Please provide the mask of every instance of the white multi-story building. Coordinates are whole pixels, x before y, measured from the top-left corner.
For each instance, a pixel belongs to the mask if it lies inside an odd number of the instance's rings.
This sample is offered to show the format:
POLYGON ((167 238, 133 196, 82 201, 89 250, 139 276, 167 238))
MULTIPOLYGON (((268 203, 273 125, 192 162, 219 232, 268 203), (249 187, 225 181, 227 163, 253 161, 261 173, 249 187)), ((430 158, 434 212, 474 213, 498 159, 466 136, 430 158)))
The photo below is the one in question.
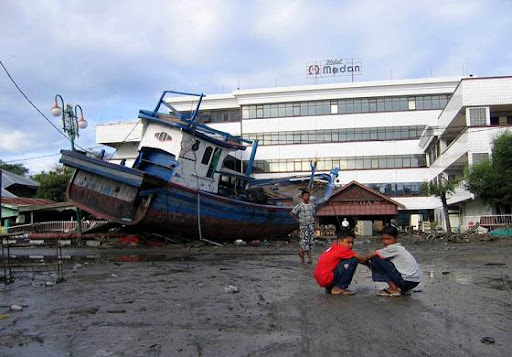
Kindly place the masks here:
MULTIPOLYGON (((350 83, 327 84, 234 91, 228 94, 207 95, 203 100, 199 120, 217 129, 250 139, 257 139, 259 144, 253 173, 260 178, 284 176, 310 172, 310 161, 317 161, 317 172, 328 172, 334 167, 341 167, 341 185, 355 180, 391 197, 404 206, 399 215, 399 224, 408 225, 422 220, 435 219, 433 214, 441 205, 437 198, 423 196, 420 191, 420 183, 445 175, 461 176, 464 167, 490 154, 492 139, 496 132, 512 124, 512 77, 495 78, 438 78, 350 83)), ((142 128, 136 121, 98 125, 96 142, 117 148, 113 161, 125 160, 128 166, 135 159, 142 128)), ((472 195, 461 189, 448 201, 454 209, 454 225, 459 226, 457 215, 468 214, 464 210, 482 210, 482 203, 474 204, 472 195), (462 201, 465 208, 459 209, 462 201)), ((183 112, 190 112, 194 107, 196 98, 181 97, 170 100, 174 107, 183 112)), ((249 157, 250 149, 238 161, 237 169, 242 170, 249 157)))

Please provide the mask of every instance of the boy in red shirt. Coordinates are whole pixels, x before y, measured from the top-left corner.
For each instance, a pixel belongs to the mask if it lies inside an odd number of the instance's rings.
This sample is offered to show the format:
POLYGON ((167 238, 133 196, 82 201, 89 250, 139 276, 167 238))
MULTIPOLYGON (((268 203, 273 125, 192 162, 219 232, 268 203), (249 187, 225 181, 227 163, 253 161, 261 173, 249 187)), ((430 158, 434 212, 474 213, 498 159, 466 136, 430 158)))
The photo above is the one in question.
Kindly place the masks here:
POLYGON ((320 256, 317 264, 314 270, 314 276, 317 282, 321 287, 325 287, 327 293, 335 294, 351 295, 355 294, 347 288, 351 282, 358 264, 359 263, 367 264, 367 259, 352 250, 354 239, 354 234, 349 228, 342 228, 337 235, 337 241, 320 256))

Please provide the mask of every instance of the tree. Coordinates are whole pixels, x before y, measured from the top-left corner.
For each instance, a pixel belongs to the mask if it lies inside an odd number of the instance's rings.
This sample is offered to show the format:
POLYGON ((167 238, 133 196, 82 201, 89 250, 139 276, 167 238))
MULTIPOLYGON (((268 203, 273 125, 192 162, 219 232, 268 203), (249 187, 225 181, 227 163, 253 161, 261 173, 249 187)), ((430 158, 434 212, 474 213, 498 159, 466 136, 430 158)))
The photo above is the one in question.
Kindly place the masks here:
POLYGON ((30 169, 26 168, 23 164, 12 164, 4 163, 0 161, 0 169, 22 176, 26 176, 28 174, 29 170, 30 169))
POLYGON ((466 182, 465 184, 467 189, 474 194, 480 197, 487 203, 494 206, 498 214, 506 214, 512 212, 512 131, 506 131, 493 140, 493 146, 491 158, 469 167, 466 171, 465 178, 466 182))
POLYGON ((456 179, 445 180, 443 179, 439 181, 435 180, 428 182, 424 182, 421 186, 421 190, 425 195, 430 196, 434 196, 440 198, 442 202, 445 222, 446 231, 449 235, 452 233, 451 228, 451 224, 449 220, 447 198, 449 195, 453 194, 460 182, 460 180, 456 179))
POLYGON ((46 172, 44 171, 31 177, 40 184, 35 197, 49 199, 60 202, 66 202, 66 188, 74 169, 57 164, 52 167, 50 171, 46 172))

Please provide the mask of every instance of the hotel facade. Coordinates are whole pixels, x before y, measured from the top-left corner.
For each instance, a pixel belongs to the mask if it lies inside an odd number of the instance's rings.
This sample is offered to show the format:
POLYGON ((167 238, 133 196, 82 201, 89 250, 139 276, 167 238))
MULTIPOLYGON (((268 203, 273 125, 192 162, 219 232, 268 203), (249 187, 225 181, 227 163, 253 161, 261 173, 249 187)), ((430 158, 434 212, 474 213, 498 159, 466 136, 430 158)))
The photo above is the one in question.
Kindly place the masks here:
MULTIPOLYGON (((202 103, 198 119, 216 129, 258 141, 259 145, 254 164, 254 176, 261 178, 267 178, 309 173, 311 161, 317 161, 317 172, 328 172, 335 167, 341 168, 338 185, 354 181, 364 184, 402 204, 397 218, 398 224, 418 226, 423 221, 442 221, 441 201, 437 198, 424 196, 419 189, 422 182, 444 178, 462 177, 465 167, 490 156, 493 137, 512 126, 512 77, 462 78, 457 77, 328 84, 245 90, 237 90, 227 94, 206 95, 202 103)), ((135 159, 143 127, 137 120, 97 125, 97 142, 117 149, 112 162, 124 160, 129 167, 135 159)), ((493 213, 492 208, 477 199, 461 185, 455 194, 450 197, 450 219, 454 228, 467 226, 468 217, 493 213)), ((181 112, 190 112, 196 103, 191 97, 179 97, 171 100, 174 107, 181 112)), ((236 168, 242 172, 249 159, 250 149, 237 158, 236 168)))

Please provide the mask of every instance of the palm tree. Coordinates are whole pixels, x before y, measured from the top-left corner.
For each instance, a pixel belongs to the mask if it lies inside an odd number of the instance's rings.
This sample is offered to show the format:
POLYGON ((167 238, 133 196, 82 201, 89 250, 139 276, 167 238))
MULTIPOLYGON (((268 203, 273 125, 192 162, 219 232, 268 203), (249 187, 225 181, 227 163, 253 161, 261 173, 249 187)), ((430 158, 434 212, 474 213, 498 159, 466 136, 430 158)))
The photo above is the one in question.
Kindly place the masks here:
POLYGON ((458 179, 443 179, 439 180, 433 180, 429 182, 425 181, 421 186, 421 190, 425 195, 430 196, 434 196, 440 198, 442 202, 445 222, 446 231, 449 236, 452 232, 448 212, 447 196, 452 195, 461 181, 458 179))

